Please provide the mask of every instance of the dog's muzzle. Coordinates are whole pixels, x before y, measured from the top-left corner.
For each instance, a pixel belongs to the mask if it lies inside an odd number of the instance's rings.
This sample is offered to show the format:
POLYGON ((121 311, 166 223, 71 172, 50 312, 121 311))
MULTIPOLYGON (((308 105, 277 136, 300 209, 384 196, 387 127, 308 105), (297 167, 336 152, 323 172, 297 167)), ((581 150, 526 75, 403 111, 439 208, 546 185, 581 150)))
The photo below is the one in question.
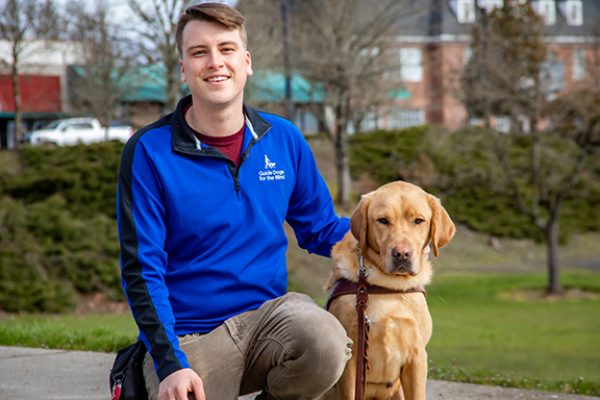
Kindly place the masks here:
POLYGON ((413 276, 417 274, 413 270, 413 265, 411 260, 412 256, 412 252, 407 246, 399 245, 401 246, 394 247, 391 252, 391 262, 390 269, 389 273, 397 275, 409 275, 413 276))
POLYGON ((391 274, 398 275, 406 275, 415 276, 416 272, 412 270, 412 262, 409 260, 399 260, 399 261, 394 259, 392 265, 392 271, 390 271, 391 274))

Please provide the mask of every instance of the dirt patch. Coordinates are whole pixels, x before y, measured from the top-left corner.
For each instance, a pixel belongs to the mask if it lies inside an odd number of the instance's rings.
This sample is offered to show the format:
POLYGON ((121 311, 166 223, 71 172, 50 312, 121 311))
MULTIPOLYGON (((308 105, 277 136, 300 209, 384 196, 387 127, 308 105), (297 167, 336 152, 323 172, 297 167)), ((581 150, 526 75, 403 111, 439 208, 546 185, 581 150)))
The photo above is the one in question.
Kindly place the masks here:
POLYGON ((543 290, 535 289, 527 289, 501 293, 500 299, 518 302, 545 302, 568 301, 596 300, 600 299, 600 292, 592 291, 579 288, 571 288, 565 290, 560 294, 549 294, 543 290))
POLYGON ((124 302, 113 301, 107 298, 106 294, 100 293, 94 293, 96 294, 84 295, 79 296, 77 303, 78 304, 75 311, 76 314, 103 313, 123 313, 128 311, 128 305, 124 302))

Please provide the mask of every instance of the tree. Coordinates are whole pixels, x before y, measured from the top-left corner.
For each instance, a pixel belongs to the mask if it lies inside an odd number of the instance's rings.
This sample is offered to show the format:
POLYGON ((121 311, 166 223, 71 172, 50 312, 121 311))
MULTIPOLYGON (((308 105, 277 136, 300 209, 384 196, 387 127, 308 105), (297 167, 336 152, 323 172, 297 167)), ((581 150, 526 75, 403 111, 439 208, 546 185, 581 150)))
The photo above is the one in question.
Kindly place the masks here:
POLYGON ((265 54, 266 61, 254 57, 255 66, 260 67, 264 62, 271 69, 281 70, 288 79, 294 73, 298 73, 310 82, 314 91, 324 94, 323 103, 313 105, 313 110, 334 145, 337 175, 337 203, 346 207, 350 199, 350 182, 348 135, 352 132, 358 130, 366 117, 380 112, 382 105, 389 105, 393 100, 394 94, 401 85, 398 75, 400 60, 398 46, 393 36, 394 27, 420 12, 414 2, 391 0, 375 2, 363 0, 333 0, 325 2, 316 0, 295 1, 291 0, 240 1, 239 6, 249 18, 248 27, 252 52, 265 54), (270 12, 257 11, 261 8, 270 8, 270 12), (255 37, 262 39, 258 44, 253 41, 255 37), (290 34, 286 44, 286 30, 290 34), (283 12, 276 16, 275 10, 283 12))
POLYGON ((143 40, 139 44, 142 54, 146 57, 148 64, 163 63, 165 68, 166 98, 165 109, 170 110, 175 109, 180 93, 179 59, 175 39, 175 31, 178 18, 184 12, 185 0, 153 0, 149 1, 135 0, 127 0, 128 5, 137 17, 142 21, 143 25, 137 32, 143 40))
POLYGON ((394 95, 401 87, 398 71, 400 65, 399 46, 394 37, 394 28, 400 23, 405 23, 422 11, 416 2, 392 0, 373 2, 362 0, 334 0, 326 2, 312 0, 299 3, 294 15, 296 23, 294 27, 295 65, 302 74, 326 93, 325 102, 333 117, 333 124, 327 123, 324 113, 319 114, 330 138, 334 144, 337 175, 337 203, 346 206, 350 199, 350 181, 348 135, 354 130, 359 130, 362 122, 369 115, 377 115, 384 105, 392 103, 394 95))
MULTIPOLYGON (((49 40, 54 40, 63 38, 63 33, 60 29, 62 19, 53 0, 45 0, 41 3, 35 0, 0 0, 0 9, 4 10, 0 15, 0 39, 8 40, 11 50, 8 59, 8 67, 10 71, 13 94, 13 101, 15 109, 14 128, 15 147, 18 147, 22 140, 23 129, 22 112, 22 103, 19 80, 23 62, 28 54, 36 51, 36 45, 33 44, 35 39, 42 39, 44 46, 50 46, 49 40)), ((0 65, 3 69, 6 66, 0 65)))
POLYGON ((236 8, 246 17, 245 23, 248 39, 248 49, 251 53, 252 59, 253 69, 260 71, 281 69, 283 65, 283 35, 282 4, 291 0, 240 0, 236 8))
POLYGON ((48 39, 55 40, 64 39, 66 35, 62 22, 66 22, 64 17, 60 13, 54 0, 42 0, 37 2, 37 17, 32 21, 33 29, 37 37, 42 37, 48 39))
POLYGON ((0 39, 9 40, 11 53, 8 61, 9 66, 13 91, 13 100, 15 107, 15 146, 18 146, 21 141, 23 120, 21 106, 21 93, 19 85, 19 72, 21 64, 21 57, 25 48, 26 40, 30 37, 33 32, 33 24, 36 8, 36 4, 35 0, 2 0, 0 3, 0 9, 4 10, 0 15, 0 39))
POLYGON ((471 118, 481 118, 489 127, 492 116, 509 117, 512 129, 522 130, 523 124, 535 127, 545 100, 546 90, 542 77, 542 73, 547 54, 547 47, 544 41, 545 28, 542 19, 536 15, 529 4, 511 1, 505 1, 502 8, 496 8, 489 16, 484 10, 480 10, 478 22, 473 28, 471 45, 472 55, 462 74, 463 99, 471 118))
POLYGON ((500 196, 510 196, 515 207, 543 236, 547 247, 548 292, 554 294, 562 292, 557 258, 561 210, 565 200, 580 195, 579 190, 595 180, 583 180, 593 158, 598 154, 600 123, 600 92, 592 85, 567 93, 551 91, 552 86, 545 68, 548 53, 544 44, 544 29, 542 21, 532 11, 528 4, 506 1, 503 8, 495 11, 473 32, 473 56, 463 75, 465 104, 471 115, 489 121, 492 116, 508 116, 511 121, 511 133, 494 132, 487 135, 485 142, 473 147, 463 144, 453 150, 463 155, 486 160, 493 168, 483 173, 474 163, 468 166, 486 176, 481 182, 500 196), (531 128, 531 133, 524 129, 523 121, 531 128), (476 155, 468 149, 476 149, 483 154, 476 155))
POLYGON ((78 111, 90 112, 100 120, 101 124, 107 128, 106 134, 111 123, 118 115, 118 107, 123 96, 127 91, 129 84, 125 78, 131 69, 131 62, 130 57, 124 48, 127 43, 126 39, 119 35, 118 29, 109 22, 108 9, 105 1, 97 1, 94 7, 88 10, 79 3, 71 3, 69 13, 72 17, 71 35, 74 40, 83 43, 85 50, 85 64, 76 69, 77 76, 74 86, 75 107, 78 111))

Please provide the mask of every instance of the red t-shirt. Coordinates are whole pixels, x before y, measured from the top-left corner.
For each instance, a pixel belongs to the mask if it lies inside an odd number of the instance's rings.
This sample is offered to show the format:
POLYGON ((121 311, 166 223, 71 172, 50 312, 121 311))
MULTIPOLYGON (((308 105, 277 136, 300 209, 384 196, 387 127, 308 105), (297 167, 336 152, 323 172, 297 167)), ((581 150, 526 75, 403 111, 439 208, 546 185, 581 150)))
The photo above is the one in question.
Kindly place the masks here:
POLYGON ((245 125, 242 126, 240 130, 230 135, 221 137, 209 136, 203 134, 195 130, 188 125, 188 126, 201 143, 207 144, 211 147, 216 149, 223 153, 228 158, 235 163, 236 166, 239 166, 244 135, 245 125))

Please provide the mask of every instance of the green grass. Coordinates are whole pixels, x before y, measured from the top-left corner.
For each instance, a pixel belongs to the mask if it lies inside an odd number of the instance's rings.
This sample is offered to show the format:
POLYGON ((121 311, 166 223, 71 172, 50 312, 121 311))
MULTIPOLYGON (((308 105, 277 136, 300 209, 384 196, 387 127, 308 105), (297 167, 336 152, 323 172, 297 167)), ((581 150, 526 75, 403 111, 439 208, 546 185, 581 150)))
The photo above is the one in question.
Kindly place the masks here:
MULTIPOLYGON (((543 246, 531 242, 501 240, 499 250, 489 246, 485 236, 460 230, 456 238, 434 262, 436 272, 432 284, 428 289, 428 301, 434 324, 434 333, 428 348, 431 378, 600 396, 600 273, 574 269, 569 261, 563 259, 561 281, 566 288, 577 287, 596 293, 595 298, 576 300, 523 299, 519 294, 525 290, 534 289, 541 293, 546 284, 543 246)), ((134 341, 136 336, 136 328, 129 313, 118 314, 56 315, 0 315, 0 345, 7 345, 101 351, 114 351, 134 341)), ((291 236, 288 256, 290 289, 308 293, 322 303, 325 297, 323 287, 332 261, 322 257, 308 255, 294 247, 295 240, 291 236)), ((568 260, 600 258, 597 247, 600 233, 579 236, 560 251, 568 260)))
POLYGON ((61 349, 113 352, 135 341, 137 334, 137 329, 130 314, 126 314, 50 315, 10 315, 0 316, 0 345, 61 349))
MULTIPOLYGON (((545 275, 541 273, 502 274, 465 272, 438 272, 428 291, 428 301, 434 322, 434 334, 428 346, 430 378, 574 393, 600 396, 600 347, 598 340, 600 327, 600 274, 571 270, 562 274, 565 287, 579 287, 598 294, 590 299, 526 299, 513 295, 519 291, 535 289, 541 292, 545 285, 545 275)), ((0 344, 36 347, 100 351, 113 351, 135 341, 136 329, 130 315, 126 314, 57 315, 24 315, 0 317, 0 344)))
MULTIPOLYGON (((510 274, 441 273, 436 276, 433 284, 428 291, 428 302, 434 323, 434 333, 428 348, 430 363, 430 377, 435 378, 489 384, 535 388, 600 396, 600 347, 598 337, 600 330, 600 296, 590 299, 540 299, 521 300, 512 294, 521 290, 538 289, 541 293, 545 285, 545 274, 510 274)), ((570 272, 562 274, 565 287, 581 287, 594 292, 600 292, 600 275, 588 272, 570 272)))

